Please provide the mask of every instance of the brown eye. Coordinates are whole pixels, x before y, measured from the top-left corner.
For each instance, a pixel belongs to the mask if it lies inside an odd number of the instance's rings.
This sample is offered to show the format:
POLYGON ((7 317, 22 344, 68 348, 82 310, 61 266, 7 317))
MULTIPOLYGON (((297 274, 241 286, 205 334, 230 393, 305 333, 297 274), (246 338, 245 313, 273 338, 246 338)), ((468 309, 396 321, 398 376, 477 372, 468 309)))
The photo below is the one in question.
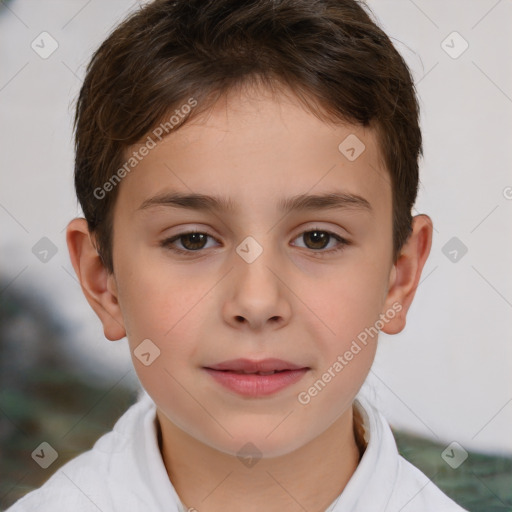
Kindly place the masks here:
POLYGON ((352 243, 332 232, 319 229, 312 229, 314 230, 305 231, 295 239, 300 240, 306 245, 299 245, 299 247, 303 247, 311 250, 312 253, 319 253, 314 255, 322 256, 339 251, 352 243), (334 241, 334 245, 330 243, 334 241), (331 247, 327 247, 331 244, 331 247))
POLYGON ((327 245, 331 236, 327 232, 323 231, 318 231, 308 231, 303 234, 303 239, 308 247, 312 249, 324 249, 327 245))
MULTIPOLYGON (((317 229, 315 229, 304 232, 295 239, 300 240, 306 245, 298 245, 309 250, 316 256, 321 256, 330 254, 341 250, 346 246, 351 245, 351 243, 338 235, 329 231, 317 229)), ((207 246, 209 238, 212 242, 217 242, 214 237, 202 232, 195 231, 191 232, 185 232, 164 240, 159 244, 163 247, 180 254, 190 254, 194 252, 203 253, 202 249, 211 248, 215 246, 207 246)))
POLYGON ((198 232, 186 232, 174 236, 161 242, 160 245, 173 251, 180 253, 189 253, 200 250, 205 248, 208 241, 208 239, 214 240, 214 238, 206 233, 198 232))
POLYGON ((204 248, 208 235, 201 233, 194 232, 188 234, 180 235, 179 239, 184 247, 189 250, 196 250, 204 248))

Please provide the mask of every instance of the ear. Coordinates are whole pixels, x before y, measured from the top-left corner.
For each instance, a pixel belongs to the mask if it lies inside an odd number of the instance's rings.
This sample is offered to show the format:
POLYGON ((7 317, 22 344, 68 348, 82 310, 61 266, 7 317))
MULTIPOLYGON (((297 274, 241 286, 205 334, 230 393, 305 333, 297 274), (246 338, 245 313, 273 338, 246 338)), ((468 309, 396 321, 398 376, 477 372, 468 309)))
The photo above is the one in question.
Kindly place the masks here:
POLYGON ((388 292, 385 302, 385 311, 398 311, 396 315, 385 324, 382 331, 388 334, 397 334, 405 328, 406 322, 406 316, 417 289, 423 268, 431 249, 433 226, 431 219, 426 215, 422 214, 413 217, 412 225, 413 231, 404 245, 398 258, 391 271, 388 292), (402 309, 397 310, 400 304, 402 309))
POLYGON ((117 297, 117 288, 114 274, 109 272, 103 264, 94 244, 93 239, 88 228, 87 221, 82 218, 75 218, 67 226, 66 238, 72 265, 77 275, 83 292, 88 302, 101 320, 106 338, 112 341, 122 339, 126 334, 123 318, 117 297))

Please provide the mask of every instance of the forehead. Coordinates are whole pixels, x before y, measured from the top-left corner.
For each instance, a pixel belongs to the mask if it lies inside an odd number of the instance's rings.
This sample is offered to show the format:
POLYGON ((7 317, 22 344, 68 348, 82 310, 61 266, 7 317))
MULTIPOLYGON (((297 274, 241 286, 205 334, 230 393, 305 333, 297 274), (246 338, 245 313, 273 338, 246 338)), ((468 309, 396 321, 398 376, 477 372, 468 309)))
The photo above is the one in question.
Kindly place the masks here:
MULTIPOLYGON (((295 196, 313 194, 340 193, 367 200, 373 212, 385 214, 391 212, 391 189, 389 176, 384 167, 375 131, 370 128, 324 120, 307 110, 293 94, 271 92, 264 89, 247 87, 226 94, 205 112, 193 118, 154 146, 121 183, 120 207, 135 211, 153 198, 174 193, 218 197, 234 213, 242 213, 244 209, 270 208, 272 204, 277 212, 295 196)), ((126 152, 127 159, 142 146, 135 145, 126 152)))

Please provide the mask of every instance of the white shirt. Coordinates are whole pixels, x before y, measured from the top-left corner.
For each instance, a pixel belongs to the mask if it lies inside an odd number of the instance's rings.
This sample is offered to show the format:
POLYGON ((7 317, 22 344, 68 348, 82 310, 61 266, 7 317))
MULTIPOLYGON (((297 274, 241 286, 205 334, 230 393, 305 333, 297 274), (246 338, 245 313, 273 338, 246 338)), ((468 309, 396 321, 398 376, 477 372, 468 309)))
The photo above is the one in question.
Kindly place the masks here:
MULTIPOLYGON (((116 423, 112 431, 102 436, 91 449, 63 465, 42 487, 28 493, 5 512, 26 512, 30 511, 47 512, 188 512, 181 502, 168 476, 158 445, 156 423, 156 406, 147 393, 142 391, 138 402, 131 406, 116 423)), ((325 512, 460 512, 465 511, 445 495, 419 470, 399 455, 391 429, 382 414, 360 396, 355 402, 363 418, 367 447, 359 465, 341 494, 328 508, 325 512)))

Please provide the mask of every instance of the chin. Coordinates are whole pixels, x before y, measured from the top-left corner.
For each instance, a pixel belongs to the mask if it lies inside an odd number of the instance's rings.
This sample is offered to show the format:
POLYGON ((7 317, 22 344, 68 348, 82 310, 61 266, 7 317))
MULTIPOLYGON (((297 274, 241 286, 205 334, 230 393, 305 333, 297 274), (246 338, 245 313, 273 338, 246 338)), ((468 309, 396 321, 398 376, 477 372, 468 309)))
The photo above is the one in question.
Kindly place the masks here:
POLYGON ((308 440, 303 438, 296 433, 284 428, 282 432, 278 434, 275 423, 271 428, 253 425, 252 427, 236 431, 227 428, 233 437, 222 436, 222 439, 209 439, 206 444, 219 451, 242 459, 246 457, 254 457, 255 459, 266 458, 272 458, 284 456, 295 451, 308 442, 308 440))

